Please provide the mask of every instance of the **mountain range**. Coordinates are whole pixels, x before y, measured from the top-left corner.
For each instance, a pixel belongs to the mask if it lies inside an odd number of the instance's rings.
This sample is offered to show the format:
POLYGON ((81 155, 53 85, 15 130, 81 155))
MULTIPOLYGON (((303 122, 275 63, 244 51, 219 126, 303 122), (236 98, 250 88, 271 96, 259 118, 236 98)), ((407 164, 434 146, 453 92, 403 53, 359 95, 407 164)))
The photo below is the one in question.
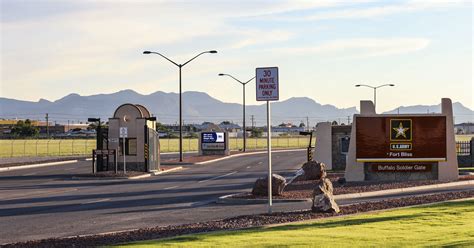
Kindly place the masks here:
MULTIPOLYGON (((178 106, 179 98, 177 93, 167 93, 159 91, 148 95, 143 95, 131 90, 124 90, 114 93, 83 96, 76 94, 70 94, 58 100, 52 102, 41 98, 38 102, 18 100, 0 97, 0 119, 27 119, 44 120, 47 112, 50 120, 61 123, 85 121, 89 117, 98 117, 105 120, 111 117, 117 107, 124 103, 134 103, 146 106, 155 117, 162 123, 177 124, 179 110, 178 106)), ((357 111, 356 107, 346 108, 338 108, 332 105, 323 105, 310 98, 304 97, 294 97, 286 100, 272 103, 272 123, 277 124, 289 122, 296 124, 309 121, 310 125, 314 125, 318 122, 327 121, 347 122, 357 111)), ((241 124, 242 108, 241 104, 222 102, 202 92, 189 91, 183 93, 183 119, 185 123, 201 123, 205 121, 218 122, 226 120, 241 124)), ((252 116, 254 116, 254 125, 263 125, 266 121, 265 117, 266 105, 246 105, 247 125, 252 125, 252 116)), ((385 113, 413 113, 440 112, 440 105, 432 105, 401 106, 385 113)), ((457 102, 452 105, 456 123, 474 121, 474 111, 457 102)))

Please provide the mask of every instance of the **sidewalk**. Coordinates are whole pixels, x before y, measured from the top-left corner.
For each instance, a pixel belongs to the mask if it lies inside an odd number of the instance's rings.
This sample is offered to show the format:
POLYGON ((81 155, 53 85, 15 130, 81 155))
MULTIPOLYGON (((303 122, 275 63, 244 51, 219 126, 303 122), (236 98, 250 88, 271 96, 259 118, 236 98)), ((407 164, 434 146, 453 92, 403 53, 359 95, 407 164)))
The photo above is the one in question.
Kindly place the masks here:
POLYGON ((78 156, 60 156, 50 157, 52 156, 46 157, 18 157, 0 158, 0 168, 15 166, 29 165, 34 164, 42 163, 55 162, 70 160, 84 159, 90 157, 90 156, 85 155, 82 155, 78 156))

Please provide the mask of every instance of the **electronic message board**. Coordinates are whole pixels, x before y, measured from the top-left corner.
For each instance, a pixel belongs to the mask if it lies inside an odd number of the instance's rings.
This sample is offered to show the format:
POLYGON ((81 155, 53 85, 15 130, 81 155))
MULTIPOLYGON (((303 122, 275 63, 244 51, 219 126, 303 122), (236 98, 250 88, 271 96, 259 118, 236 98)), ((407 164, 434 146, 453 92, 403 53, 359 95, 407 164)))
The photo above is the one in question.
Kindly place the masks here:
POLYGON ((382 117, 356 117, 356 157, 358 162, 399 162, 446 161, 446 116, 402 116, 398 115, 393 117, 386 116, 382 117))
POLYGON ((202 132, 201 135, 201 148, 204 150, 225 150, 226 146, 226 137, 224 132, 202 132))

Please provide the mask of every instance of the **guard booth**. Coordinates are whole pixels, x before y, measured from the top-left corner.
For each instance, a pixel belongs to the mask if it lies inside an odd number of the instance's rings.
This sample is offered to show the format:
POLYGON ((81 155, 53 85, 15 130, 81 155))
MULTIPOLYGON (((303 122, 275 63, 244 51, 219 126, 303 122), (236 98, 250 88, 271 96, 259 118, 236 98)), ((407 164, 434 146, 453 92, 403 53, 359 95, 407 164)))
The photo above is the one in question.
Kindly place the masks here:
POLYGON ((114 113, 113 118, 109 118, 108 139, 108 149, 112 150, 116 149, 118 151, 117 156, 117 165, 114 162, 109 162, 107 166, 107 171, 113 171, 117 166, 119 171, 131 171, 152 172, 160 170, 160 154, 159 137, 156 131, 156 117, 151 117, 150 113, 143 105, 127 103, 118 107, 114 113))

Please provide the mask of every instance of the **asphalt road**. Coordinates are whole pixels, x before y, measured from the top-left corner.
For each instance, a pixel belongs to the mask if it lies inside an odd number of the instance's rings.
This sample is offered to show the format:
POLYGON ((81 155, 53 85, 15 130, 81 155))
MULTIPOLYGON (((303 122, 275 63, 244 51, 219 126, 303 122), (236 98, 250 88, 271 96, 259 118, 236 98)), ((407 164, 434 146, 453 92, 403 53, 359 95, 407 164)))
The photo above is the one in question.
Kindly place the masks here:
MULTIPOLYGON (((250 190, 256 178, 267 175, 266 154, 255 154, 246 156, 237 157, 209 164, 188 166, 183 170, 139 180, 71 180, 72 176, 90 171, 91 161, 83 161, 73 164, 0 173, 0 244, 53 237, 62 237, 91 234, 156 226, 174 225, 199 222, 249 214, 267 213, 267 204, 241 205, 223 205, 212 203, 220 196, 250 190)), ((272 157, 274 172, 288 177, 292 175, 306 159, 305 151, 275 152, 272 157)), ((382 199, 396 198, 416 194, 425 194, 458 191, 473 189, 472 185, 421 191, 416 193, 398 193, 381 196, 342 200, 337 202, 342 205, 366 201, 378 201, 382 199)), ((275 203, 273 211, 287 211, 311 208, 311 202, 302 203, 275 203)))
MULTIPOLYGON (((72 164, 14 171, 0 173, 0 244, 5 243, 52 237, 59 237, 115 231, 161 225, 172 225, 210 220, 245 214, 262 213, 266 211, 266 205, 239 206, 224 206, 211 203, 219 196, 250 190, 256 178, 267 175, 266 154, 256 154, 233 158, 205 165, 186 166, 184 170, 138 180, 71 180, 72 176, 90 171, 91 161, 82 161, 72 164)), ((273 153, 273 172, 290 177, 305 160, 306 156, 304 151, 273 153)), ((277 204, 275 211, 291 209, 284 204, 277 204)))

